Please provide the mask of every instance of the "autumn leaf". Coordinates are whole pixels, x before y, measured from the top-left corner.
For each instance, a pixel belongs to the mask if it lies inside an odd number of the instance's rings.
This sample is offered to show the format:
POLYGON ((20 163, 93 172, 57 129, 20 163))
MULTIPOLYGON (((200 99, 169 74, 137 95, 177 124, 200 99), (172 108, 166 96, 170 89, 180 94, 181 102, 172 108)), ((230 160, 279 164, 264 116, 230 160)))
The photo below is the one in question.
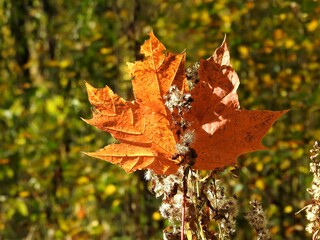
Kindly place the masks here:
MULTIPOLYGON (((129 71, 133 78, 132 82, 135 99, 134 101, 126 101, 117 95, 107 86, 101 89, 97 89, 86 83, 89 100, 93 108, 93 117, 86 122, 110 134, 121 143, 112 144, 100 150, 86 154, 121 166, 127 173, 140 169, 152 169, 155 173, 168 175, 177 171, 181 159, 172 159, 176 152, 176 146, 179 142, 179 127, 174 123, 172 113, 166 107, 164 96, 168 93, 170 87, 175 86, 185 92, 189 92, 184 68, 185 60, 185 54, 173 54, 165 51, 165 46, 150 32, 150 38, 141 46, 141 53, 145 56, 144 60, 129 64, 129 71)), ((193 131, 195 136, 194 141, 190 146, 195 150, 197 157, 193 168, 198 169, 211 170, 215 168, 235 164, 238 156, 244 153, 265 149, 261 142, 263 137, 278 118, 287 111, 257 111, 241 110, 236 92, 240 82, 237 75, 231 66, 229 52, 225 41, 215 52, 212 57, 206 60, 201 60, 199 71, 200 81, 190 93, 194 101, 190 110, 184 116, 188 123, 188 128, 193 131)))
POLYGON ((199 73, 200 81, 191 92, 194 100, 191 111, 187 114, 187 119, 196 132, 195 140, 192 146, 195 150, 197 154, 197 159, 194 168, 207 170, 230 165, 234 165, 238 156, 244 153, 267 149, 261 142, 264 136, 278 118, 287 112, 287 110, 281 111, 253 110, 242 110, 238 100, 237 89, 240 83, 239 78, 230 63, 230 56, 225 39, 221 46, 214 52, 213 56, 206 60, 201 60, 200 64, 199 73))
POLYGON ((163 98, 172 84, 182 87, 184 68, 185 54, 177 54, 165 53, 165 48, 151 32, 149 40, 144 43, 141 49, 141 53, 145 55, 146 59, 129 65, 129 70, 134 78, 132 82, 135 98, 133 102, 126 101, 117 95, 108 87, 101 89, 96 89, 86 83, 89 100, 94 109, 93 114, 93 118, 85 121, 90 124, 104 131, 111 133, 113 137, 120 141, 120 144, 112 144, 96 152, 85 154, 95 157, 120 165, 125 171, 130 172, 140 169, 153 169, 156 173, 163 174, 168 174, 173 173, 178 169, 178 165, 171 158, 175 151, 175 146, 177 142, 177 137, 174 132, 175 127, 172 123, 172 118, 165 106, 163 98))

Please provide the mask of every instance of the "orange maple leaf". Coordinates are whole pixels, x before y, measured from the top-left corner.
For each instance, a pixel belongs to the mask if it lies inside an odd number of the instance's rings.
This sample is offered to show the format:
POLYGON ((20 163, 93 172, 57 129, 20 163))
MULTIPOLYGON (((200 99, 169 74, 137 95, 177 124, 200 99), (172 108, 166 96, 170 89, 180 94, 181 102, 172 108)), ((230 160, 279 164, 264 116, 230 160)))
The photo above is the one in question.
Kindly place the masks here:
POLYGON ((126 101, 117 95, 108 87, 101 89, 96 89, 86 83, 90 103, 94 107, 93 118, 85 121, 90 124, 104 131, 111 133, 114 138, 121 142, 120 144, 112 144, 96 152, 85 154, 102 159, 121 166, 125 171, 130 172, 140 169, 153 169, 156 173, 167 174, 173 173, 178 170, 178 165, 171 158, 175 151, 175 146, 177 142, 177 137, 174 132, 174 127, 169 113, 164 104, 163 96, 168 92, 169 87, 174 84, 182 88, 184 70, 185 54, 178 54, 164 53, 165 48, 151 32, 149 40, 145 42, 141 48, 141 53, 147 57, 144 61, 139 61, 129 65, 129 70, 134 78, 132 82, 135 99, 133 102, 126 101))
MULTIPOLYGON (((129 65, 129 70, 133 78, 132 82, 135 101, 126 101, 117 95, 107 86, 101 89, 97 89, 86 83, 89 100, 94 109, 92 119, 84 121, 110 134, 121 143, 112 144, 100 150, 86 154, 121 166, 127 173, 140 169, 152 169, 155 173, 168 175, 176 172, 179 166, 179 161, 173 159, 179 139, 176 133, 178 129, 173 121, 171 113, 166 107, 164 98, 170 87, 174 85, 181 89, 188 91, 185 74, 185 53, 179 54, 166 53, 164 45, 150 32, 150 38, 141 46, 141 53, 145 55, 145 59, 129 65)), ((191 146, 196 151, 197 158, 193 168, 198 169, 211 170, 215 168, 235 164, 238 156, 244 153, 264 149, 261 140, 275 121, 287 111, 256 111, 240 110, 238 98, 236 91, 239 84, 239 78, 231 66, 229 52, 225 42, 217 49, 212 57, 207 60, 201 60, 199 71, 200 81, 190 92, 194 100, 191 110, 184 115, 189 123, 188 127, 194 131, 195 139, 191 146)))

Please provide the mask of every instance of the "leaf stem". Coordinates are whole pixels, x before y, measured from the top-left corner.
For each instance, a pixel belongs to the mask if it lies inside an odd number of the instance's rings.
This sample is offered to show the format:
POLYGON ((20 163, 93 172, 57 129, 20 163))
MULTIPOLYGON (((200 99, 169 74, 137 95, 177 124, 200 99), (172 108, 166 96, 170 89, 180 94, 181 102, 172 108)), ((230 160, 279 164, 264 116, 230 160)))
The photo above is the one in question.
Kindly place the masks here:
MULTIPOLYGON (((213 178, 214 190, 215 188, 214 192, 215 204, 215 208, 218 208, 218 202, 217 189, 216 182, 215 178, 213 178)), ((217 225, 219 230, 219 239, 222 239, 223 240, 223 236, 221 226, 220 221, 217 221, 217 225)))
POLYGON ((197 198, 201 197, 200 196, 199 185, 199 170, 196 170, 196 177, 197 175, 196 182, 196 188, 197 198))
POLYGON ((184 169, 183 173, 183 177, 182 181, 183 187, 182 185, 183 197, 182 210, 181 227, 181 240, 184 240, 185 222, 186 206, 186 196, 188 191, 188 187, 187 178, 189 175, 189 173, 190 167, 188 166, 184 169))
POLYGON ((182 218, 181 223, 182 221, 181 226, 181 240, 184 240, 185 223, 185 217, 186 201, 186 196, 184 192, 183 196, 183 200, 182 211, 182 216, 181 220, 182 218))

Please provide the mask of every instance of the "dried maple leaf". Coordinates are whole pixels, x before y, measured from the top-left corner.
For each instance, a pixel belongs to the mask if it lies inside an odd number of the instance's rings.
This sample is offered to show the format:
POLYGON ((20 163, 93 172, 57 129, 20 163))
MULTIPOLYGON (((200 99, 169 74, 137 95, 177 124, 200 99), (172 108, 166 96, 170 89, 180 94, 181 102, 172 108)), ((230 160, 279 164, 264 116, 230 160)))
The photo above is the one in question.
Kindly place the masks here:
POLYGON ((174 132, 171 117, 164 104, 163 96, 166 94, 169 88, 172 84, 182 87, 184 70, 185 54, 178 54, 164 53, 165 48, 151 32, 150 39, 143 44, 141 51, 147 58, 143 61, 139 61, 129 65, 129 70, 134 78, 132 82, 135 98, 133 102, 126 101, 112 92, 111 88, 96 89, 86 83, 90 103, 94 107, 93 118, 85 121, 90 124, 104 131, 111 133, 114 138, 121 142, 120 144, 112 144, 96 152, 85 154, 95 157, 120 165, 125 171, 130 172, 140 169, 153 169, 156 173, 163 174, 168 174, 173 173, 178 169, 178 165, 171 158, 175 151, 175 146, 177 142, 177 137, 174 132))
POLYGON ((272 125, 277 119, 288 111, 246 110, 241 110, 236 91, 240 83, 239 78, 230 63, 230 56, 225 39, 221 46, 214 52, 213 56, 206 60, 201 60, 200 64, 199 73, 200 81, 191 92, 194 100, 191 111, 188 113, 187 117, 195 131, 195 140, 192 146, 195 150, 197 154, 197 158, 194 169, 211 169, 235 164, 238 156, 245 153, 266 149, 261 143, 262 139, 272 125))
MULTIPOLYGON (((150 37, 141 47, 141 52, 147 58, 129 65, 129 70, 133 78, 132 82, 135 100, 131 102, 126 101, 117 95, 108 87, 97 89, 86 83, 89 100, 94 109, 92 119, 84 121, 109 133, 121 143, 112 144, 100 150, 85 154, 120 165, 125 171, 130 172, 140 169, 151 169, 158 174, 170 174, 176 172, 179 166, 179 162, 171 158, 176 152, 176 144, 180 142, 177 133, 177 127, 173 122, 171 113, 166 109, 164 97, 172 85, 176 85, 180 89, 188 92, 184 68, 185 54, 179 54, 165 53, 165 47, 151 32, 150 37)), ((239 85, 239 78, 231 66, 229 52, 225 42, 217 49, 212 57, 207 60, 201 60, 199 72, 200 80, 191 93, 194 100, 191 110, 184 115, 189 124, 188 128, 194 131, 195 139, 191 146, 196 152, 197 158, 193 168, 208 170, 229 165, 235 164, 238 156, 244 153, 264 149, 261 140, 275 121, 287 111, 256 111, 240 110, 238 98, 236 91, 239 85)))

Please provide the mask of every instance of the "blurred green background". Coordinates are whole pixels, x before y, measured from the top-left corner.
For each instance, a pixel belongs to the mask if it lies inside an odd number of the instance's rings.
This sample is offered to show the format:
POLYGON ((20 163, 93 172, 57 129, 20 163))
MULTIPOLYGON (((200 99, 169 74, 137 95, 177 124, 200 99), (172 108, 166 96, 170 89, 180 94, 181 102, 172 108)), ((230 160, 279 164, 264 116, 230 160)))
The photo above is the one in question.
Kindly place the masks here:
POLYGON ((111 86, 114 91, 127 99, 132 97, 130 78, 126 70, 126 63, 140 58, 139 47, 143 43, 151 29, 166 46, 169 51, 178 53, 186 49, 188 66, 202 58, 208 58, 220 44, 226 33, 231 55, 231 60, 241 80, 238 92, 242 108, 251 109, 292 110, 277 122, 264 141, 270 150, 244 155, 239 160, 240 176, 236 179, 226 172, 222 177, 229 190, 239 197, 240 212, 236 239, 254 239, 243 216, 250 208, 248 202, 254 199, 261 200, 268 216, 270 229, 275 239, 302 239, 306 238, 304 213, 295 215, 309 197, 306 191, 312 177, 309 173, 308 158, 313 141, 320 138, 320 3, 316 0, 289 1, 285 0, 262 1, 208 0, 165 1, 159 0, 69 0, 0 0, 0 188, 0 239, 162 239, 162 230, 166 225, 157 212, 160 202, 149 193, 142 171, 128 175, 119 167, 83 155, 80 151, 95 151, 112 141, 109 135, 97 130, 81 121, 80 117, 91 118, 91 112, 84 84, 84 79, 96 87, 111 86))

